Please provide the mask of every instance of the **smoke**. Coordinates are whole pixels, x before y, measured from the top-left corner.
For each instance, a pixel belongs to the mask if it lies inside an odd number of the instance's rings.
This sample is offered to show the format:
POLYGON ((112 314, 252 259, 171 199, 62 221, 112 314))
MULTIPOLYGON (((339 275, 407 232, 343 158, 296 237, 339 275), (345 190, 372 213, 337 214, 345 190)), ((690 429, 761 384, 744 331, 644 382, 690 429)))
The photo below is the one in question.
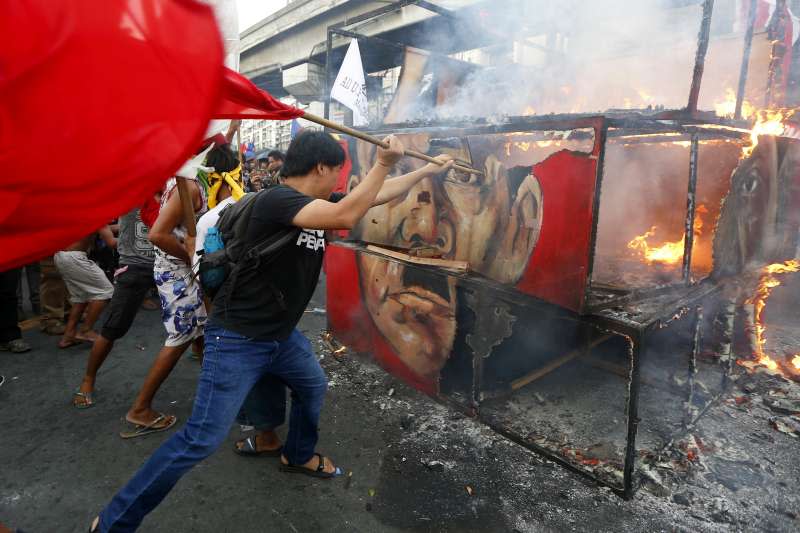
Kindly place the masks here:
MULTIPOLYGON (((434 117, 449 118, 598 111, 655 106, 678 108, 685 107, 691 81, 702 11, 700 0, 609 0, 519 1, 507 0, 490 9, 484 2, 456 11, 458 18, 445 30, 430 34, 424 48, 434 54, 427 62, 425 75, 417 83, 420 97, 408 102, 401 116, 411 120, 434 117), (438 94, 425 99, 432 86, 438 94), (466 62, 455 64, 442 56, 466 62), (472 46, 471 51, 453 53, 472 46)), ((719 0, 717 8, 722 12, 732 9, 733 1, 719 0)))

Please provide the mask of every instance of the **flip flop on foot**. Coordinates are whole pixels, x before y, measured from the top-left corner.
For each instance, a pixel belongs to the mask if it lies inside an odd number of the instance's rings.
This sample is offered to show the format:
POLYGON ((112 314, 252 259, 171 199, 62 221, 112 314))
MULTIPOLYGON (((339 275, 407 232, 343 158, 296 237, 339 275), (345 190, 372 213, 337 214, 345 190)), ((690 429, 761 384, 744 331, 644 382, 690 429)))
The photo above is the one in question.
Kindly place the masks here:
POLYGON ((94 343, 99 336, 99 334, 91 330, 83 332, 78 332, 75 336, 76 339, 82 341, 90 343, 94 343))
POLYGON ((79 390, 74 392, 72 402, 74 408, 81 409, 86 409, 94 406, 93 392, 82 392, 79 390))
POLYGON ((281 461, 280 470, 289 473, 298 473, 317 478, 328 479, 342 475, 342 470, 337 466, 331 473, 325 470, 326 465, 331 464, 329 458, 325 457, 318 453, 313 453, 318 459, 318 466, 314 469, 312 469, 302 465, 295 465, 287 463, 284 463, 285 457, 281 457, 281 461))
POLYGON ((252 435, 244 439, 237 441, 234 448, 235 453, 243 456, 260 457, 277 457, 281 455, 282 450, 282 446, 272 449, 265 449, 259 450, 258 447, 257 436, 252 435))
POLYGON ((58 346, 60 349, 64 349, 84 344, 89 341, 82 339, 77 337, 63 338, 59 341, 58 346))
POLYGON ((177 423, 177 418, 172 415, 159 414, 153 421, 148 424, 138 424, 128 420, 127 422, 134 426, 134 430, 120 432, 120 437, 124 439, 128 439, 142 436, 167 430, 177 423))

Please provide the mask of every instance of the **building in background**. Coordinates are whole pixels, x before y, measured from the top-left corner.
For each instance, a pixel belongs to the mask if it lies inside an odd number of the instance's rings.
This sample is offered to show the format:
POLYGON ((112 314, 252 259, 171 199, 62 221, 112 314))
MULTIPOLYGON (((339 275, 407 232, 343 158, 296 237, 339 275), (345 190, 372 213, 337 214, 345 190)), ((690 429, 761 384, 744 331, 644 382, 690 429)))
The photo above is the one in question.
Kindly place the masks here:
MULTIPOLYGON (((257 120, 243 120, 241 128, 241 143, 247 143, 252 142, 256 152, 271 149, 287 150, 291 140, 291 121, 257 120)), ((290 97, 281 98, 282 102, 299 107, 320 116, 324 113, 324 106, 321 101, 305 105, 290 97)), ((320 128, 318 125, 303 119, 297 120, 301 128, 320 128)), ((337 117, 341 121, 343 113, 337 117)))
MULTIPOLYGON (((374 0, 292 0, 285 7, 240 33, 240 71, 257 85, 283 101, 287 101, 321 116, 325 115, 324 103, 327 95, 325 67, 328 29, 347 22, 347 29, 366 36, 382 38, 387 42, 404 42, 410 45, 430 48, 430 43, 423 42, 426 25, 441 23, 442 15, 468 7, 476 8, 486 0, 438 0, 424 3, 428 8, 404 1, 390 3, 374 0), (380 17, 365 19, 363 24, 350 25, 349 21, 376 10, 385 12, 380 17)), ((379 121, 394 96, 402 62, 402 45, 383 46, 376 42, 362 43, 361 52, 366 78, 371 121, 379 121)), ((254 125, 246 128, 256 146, 282 142, 287 138, 280 125, 254 125)), ((331 76, 333 82, 351 38, 345 35, 332 35, 331 76)), ((333 101, 327 114, 331 120, 350 124, 350 111, 333 101)), ((447 46, 447 53, 460 52, 473 47, 459 43, 447 46)), ((475 43, 474 35, 468 41, 475 43)))

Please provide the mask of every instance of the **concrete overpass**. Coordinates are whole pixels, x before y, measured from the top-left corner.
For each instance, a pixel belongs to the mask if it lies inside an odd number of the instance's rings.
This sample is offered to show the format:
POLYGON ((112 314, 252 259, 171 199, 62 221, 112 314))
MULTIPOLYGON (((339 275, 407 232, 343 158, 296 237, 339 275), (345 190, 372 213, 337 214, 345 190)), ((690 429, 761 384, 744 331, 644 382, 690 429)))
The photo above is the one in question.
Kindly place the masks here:
MULTIPOLYGON (((288 95, 285 85, 291 85, 291 93, 304 101, 324 100, 325 91, 326 42, 329 36, 328 28, 335 26, 367 36, 442 53, 471 49, 482 45, 485 40, 480 34, 456 27, 458 14, 464 10, 474 11, 486 8, 490 3, 484 0, 397 0, 392 2, 369 0, 296 0, 241 34, 240 51, 240 70, 258 85, 278 97, 288 95)), ((370 41, 368 46, 361 44, 363 66, 367 72, 375 72, 399 65, 402 57, 402 48, 388 43, 370 41)), ((350 37, 339 35, 331 35, 333 76, 341 62, 350 37)))

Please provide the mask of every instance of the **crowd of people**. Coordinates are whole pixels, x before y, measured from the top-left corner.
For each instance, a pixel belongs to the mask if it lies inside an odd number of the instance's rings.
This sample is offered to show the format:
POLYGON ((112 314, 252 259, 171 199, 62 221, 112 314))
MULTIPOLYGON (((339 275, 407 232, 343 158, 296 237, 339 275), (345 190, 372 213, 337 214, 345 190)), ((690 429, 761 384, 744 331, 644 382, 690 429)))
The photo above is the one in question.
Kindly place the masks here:
MULTIPOLYGON (((189 349, 202 363, 192 415, 183 428, 168 438, 101 512, 91 526, 90 531, 133 531, 190 468, 217 450, 235 422, 254 427, 254 433, 236 442, 234 451, 240 455, 278 457, 280 470, 322 478, 338 477, 342 470, 316 449, 320 414, 328 382, 309 341, 296 328, 318 282, 324 251, 324 230, 352 228, 368 209, 402 195, 422 179, 448 169, 450 163, 431 164, 403 176, 385 179, 404 152, 399 139, 388 137, 389 149, 380 149, 376 164, 348 195, 332 193, 347 155, 334 137, 319 131, 303 131, 293 140, 286 155, 273 150, 266 160, 244 165, 230 142, 237 123, 226 134, 214 137, 150 199, 121 217, 24 271, 38 272, 37 283, 29 283, 30 300, 40 304, 42 332, 59 336, 60 349, 91 343, 85 373, 70 401, 76 409, 89 409, 98 401, 94 394, 99 371, 118 340, 127 334, 149 294, 157 290, 166 337, 125 417, 128 425, 119 435, 126 440, 168 430, 178 422, 176 416, 153 409, 153 399, 181 356, 189 349), (271 236, 289 228, 297 233, 268 261, 257 261, 229 277, 213 297, 203 293, 196 269, 208 230, 217 224, 222 212, 248 193, 256 193, 247 226, 244 248, 255 249, 271 236), (196 237, 190 235, 176 180, 186 181, 197 226, 196 237), (284 443, 275 432, 286 420, 287 391, 291 393, 289 429, 284 443), (98 263, 97 249, 112 251, 113 265, 98 263)), ((16 353, 30 350, 18 326, 19 269, 0 274, 0 348, 16 353)))

